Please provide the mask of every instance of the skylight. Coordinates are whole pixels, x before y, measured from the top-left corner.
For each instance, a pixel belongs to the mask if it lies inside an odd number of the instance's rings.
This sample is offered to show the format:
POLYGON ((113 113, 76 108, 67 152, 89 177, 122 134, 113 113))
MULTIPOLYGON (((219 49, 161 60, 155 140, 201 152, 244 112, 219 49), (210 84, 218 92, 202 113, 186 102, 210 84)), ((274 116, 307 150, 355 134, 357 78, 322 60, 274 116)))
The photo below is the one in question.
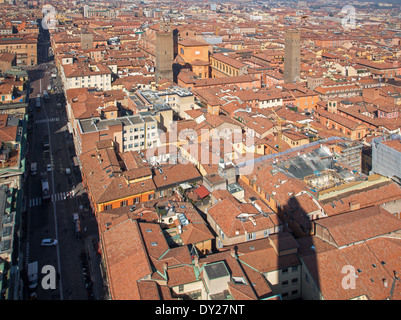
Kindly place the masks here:
POLYGON ((246 282, 245 279, 243 278, 245 277, 232 277, 233 282, 236 284, 244 284, 245 286, 246 282))

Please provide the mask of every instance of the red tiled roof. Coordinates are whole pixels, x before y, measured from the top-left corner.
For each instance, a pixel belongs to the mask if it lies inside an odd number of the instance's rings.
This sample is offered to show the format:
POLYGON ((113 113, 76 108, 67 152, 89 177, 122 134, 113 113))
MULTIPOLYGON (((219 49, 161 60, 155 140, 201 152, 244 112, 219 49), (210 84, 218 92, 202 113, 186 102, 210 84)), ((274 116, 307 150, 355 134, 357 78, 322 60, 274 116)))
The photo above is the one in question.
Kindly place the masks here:
POLYGON ((209 195, 211 193, 203 186, 201 186, 196 189, 195 188, 195 193, 202 199, 209 195))

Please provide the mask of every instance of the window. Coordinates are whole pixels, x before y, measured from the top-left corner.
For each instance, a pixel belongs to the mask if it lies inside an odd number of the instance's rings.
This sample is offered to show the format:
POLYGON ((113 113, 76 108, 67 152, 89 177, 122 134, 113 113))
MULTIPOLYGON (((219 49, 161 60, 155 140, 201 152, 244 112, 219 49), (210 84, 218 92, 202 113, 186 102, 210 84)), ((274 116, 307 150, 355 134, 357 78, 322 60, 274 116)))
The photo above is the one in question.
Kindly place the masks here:
POLYGON ((295 278, 291 280, 292 285, 297 285, 298 283, 298 278, 295 278))
POLYGON ((248 233, 247 236, 247 241, 255 239, 255 233, 248 233))
POLYGON ((110 204, 111 205, 106 205, 104 206, 104 210, 111 210, 112 209, 112 205, 110 204))
POLYGON ((123 207, 127 206, 128 205, 128 201, 126 200, 122 201, 121 200, 120 206, 123 207))
POLYGON ((282 280, 282 287, 288 287, 288 280, 284 280, 283 282, 282 280))
POLYGON ((282 274, 288 274, 288 270, 289 272, 288 268, 284 268, 283 270, 282 268, 282 274))

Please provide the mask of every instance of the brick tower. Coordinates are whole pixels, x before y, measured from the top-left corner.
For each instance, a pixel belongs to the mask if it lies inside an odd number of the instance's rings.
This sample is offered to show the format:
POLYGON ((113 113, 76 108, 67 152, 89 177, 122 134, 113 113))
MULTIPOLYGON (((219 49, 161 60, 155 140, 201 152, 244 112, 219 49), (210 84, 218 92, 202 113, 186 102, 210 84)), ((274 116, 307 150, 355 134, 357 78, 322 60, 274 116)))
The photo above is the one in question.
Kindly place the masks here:
POLYGON ((173 33, 170 21, 160 20, 159 30, 156 34, 156 84, 162 79, 167 79, 173 81, 173 70, 172 68, 174 56, 173 45, 173 33))
POLYGON ((287 30, 285 37, 285 42, 284 65, 284 81, 287 83, 293 83, 300 80, 300 32, 297 30, 287 30))

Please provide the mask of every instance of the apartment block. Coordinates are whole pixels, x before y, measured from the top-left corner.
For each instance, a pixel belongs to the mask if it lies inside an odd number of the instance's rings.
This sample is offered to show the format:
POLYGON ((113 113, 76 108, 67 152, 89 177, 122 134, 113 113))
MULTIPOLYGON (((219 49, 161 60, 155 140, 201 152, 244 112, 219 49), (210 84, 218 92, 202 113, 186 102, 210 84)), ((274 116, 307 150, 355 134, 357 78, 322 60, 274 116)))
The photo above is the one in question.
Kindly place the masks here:
POLYGON ((111 77, 112 71, 105 65, 99 63, 95 64, 78 62, 78 63, 67 64, 62 66, 61 70, 61 77, 63 81, 65 90, 77 88, 95 88, 106 91, 107 90, 111 90, 111 77))
POLYGON ((98 117, 78 120, 77 123, 79 131, 77 137, 77 145, 79 153, 84 153, 90 149, 91 145, 96 142, 107 139, 115 140, 117 149, 121 152, 130 151, 138 151, 158 146, 158 125, 156 120, 151 116, 132 115, 110 119, 102 119, 98 117))
POLYGON ((16 54, 16 66, 33 66, 37 64, 37 36, 22 36, 14 35, 12 36, 6 36, 0 37, 0 52, 7 52, 16 54))

